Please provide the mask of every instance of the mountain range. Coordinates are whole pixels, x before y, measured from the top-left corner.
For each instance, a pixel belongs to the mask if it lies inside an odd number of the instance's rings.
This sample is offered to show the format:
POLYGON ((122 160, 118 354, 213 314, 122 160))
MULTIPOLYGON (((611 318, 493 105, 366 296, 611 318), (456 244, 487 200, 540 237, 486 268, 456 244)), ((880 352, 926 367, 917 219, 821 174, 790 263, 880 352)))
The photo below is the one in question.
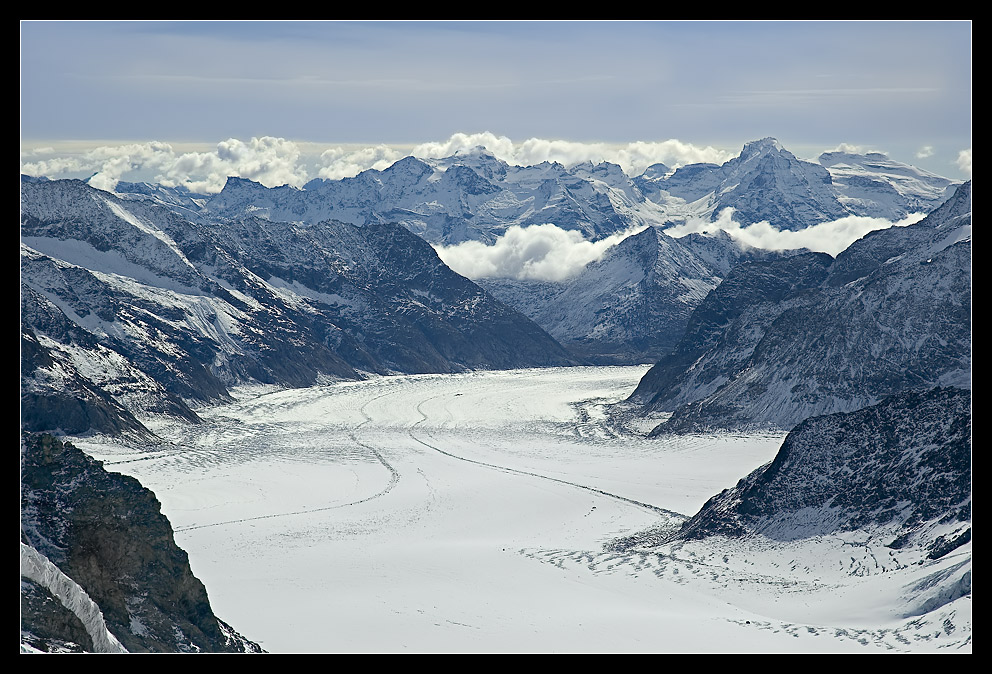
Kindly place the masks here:
MULTIPOLYGON (((914 545, 936 558, 970 540, 971 370, 971 182, 958 183, 873 154, 824 153, 816 163, 799 160, 772 138, 747 143, 739 156, 721 165, 655 166, 632 178, 614 164, 513 166, 479 148, 440 159, 406 158, 381 171, 369 170, 351 178, 272 188, 232 176, 218 195, 199 195, 179 187, 121 182, 113 194, 77 181, 21 177, 21 431, 124 436, 138 442, 156 441, 144 422, 159 414, 197 424, 199 406, 231 400, 231 387, 251 382, 294 387, 394 373, 434 373, 589 364, 655 363, 617 413, 663 420, 651 435, 766 429, 790 431, 776 459, 709 501, 676 535, 684 540, 712 536, 797 537, 882 526, 895 547, 914 545), (571 276, 557 281, 493 277, 469 280, 444 264, 434 248, 467 241, 496 242, 510 227, 551 223, 595 241, 621 232, 629 235, 571 276), (772 251, 751 247, 720 231, 671 236, 673 223, 716 220, 727 208, 741 225, 764 221, 790 232, 853 214, 895 220, 927 211, 916 224, 873 231, 835 256, 806 250, 772 251)), ((24 435, 21 452, 22 514, 22 601, 38 631, 35 640, 116 648, 103 632, 128 635, 117 645, 130 650, 258 650, 211 612, 150 492, 112 478, 84 454, 48 435, 24 435), (116 550, 133 533, 144 559, 170 572, 160 579, 122 568, 136 587, 153 588, 168 600, 115 587, 108 561, 85 556, 94 549, 116 550), (65 612, 51 594, 56 586, 69 593, 78 609, 88 594, 103 610, 106 628, 65 612), (142 533, 120 528, 131 502, 142 515, 142 533), (166 611, 178 601, 190 611, 166 611)), ((970 592, 970 571, 949 592, 970 592)))
POLYGON ((214 195, 195 195, 182 188, 119 182, 115 192, 124 199, 153 200, 184 212, 187 218, 198 216, 229 218, 253 215, 275 221, 314 223, 333 220, 359 225, 385 221, 403 225, 432 244, 449 245, 471 239, 491 243, 510 227, 551 223, 594 240, 629 229, 692 219, 714 220, 724 208, 733 207, 736 219, 745 225, 764 220, 781 230, 798 230, 828 220, 855 214, 898 220, 913 212, 927 213, 948 198, 959 183, 892 160, 882 154, 824 153, 816 163, 799 159, 772 137, 746 143, 739 156, 723 164, 688 164, 673 171, 663 164, 654 164, 638 176, 630 177, 617 164, 584 162, 570 167, 552 161, 530 166, 510 165, 480 146, 440 159, 407 157, 382 170, 368 169, 353 177, 338 180, 316 179, 299 188, 284 186, 270 188, 243 178, 229 178, 222 191, 214 195))
POLYGON ((771 137, 746 143, 739 156, 723 164, 689 164, 674 171, 660 163, 631 178, 617 164, 584 162, 570 167, 548 161, 534 166, 512 166, 481 147, 437 159, 407 157, 383 170, 366 170, 352 178, 337 180, 313 179, 301 189, 286 186, 270 188, 246 179, 230 178, 221 193, 211 196, 144 183, 118 183, 116 190, 121 199, 156 202, 196 222, 254 217, 313 226, 329 219, 361 226, 373 223, 398 223, 438 247, 473 240, 493 244, 511 228, 550 223, 594 241, 610 235, 641 231, 639 238, 620 244, 576 274, 561 280, 495 276, 473 279, 492 294, 535 321, 581 360, 593 363, 635 363, 656 361, 676 345, 692 310, 737 261, 774 257, 774 252, 751 248, 718 232, 674 238, 655 233, 656 249, 644 229, 664 230, 674 224, 715 219, 728 208, 742 226, 766 220, 778 229, 794 231, 852 214, 894 220, 933 209, 951 195, 959 183, 889 159, 882 154, 824 153, 817 162, 801 161, 771 137))
POLYGON ((331 221, 311 226, 248 217, 229 221, 194 222, 155 202, 122 200, 76 180, 23 183, 21 237, 22 417, 26 430, 68 432, 141 430, 135 415, 158 412, 197 421, 190 404, 225 399, 229 385, 251 382, 306 386, 323 377, 360 379, 368 374, 442 372, 574 364, 576 360, 535 324, 446 267, 427 243, 398 225, 374 224, 362 227, 331 221))
POLYGON ((767 262, 739 264, 695 309, 680 344, 646 374, 630 398, 648 411, 673 413, 654 433, 663 433, 770 427, 789 429, 808 416, 852 411, 904 390, 942 385, 970 388, 971 371, 971 182, 961 186, 950 200, 916 224, 871 232, 834 258, 818 252, 767 262))

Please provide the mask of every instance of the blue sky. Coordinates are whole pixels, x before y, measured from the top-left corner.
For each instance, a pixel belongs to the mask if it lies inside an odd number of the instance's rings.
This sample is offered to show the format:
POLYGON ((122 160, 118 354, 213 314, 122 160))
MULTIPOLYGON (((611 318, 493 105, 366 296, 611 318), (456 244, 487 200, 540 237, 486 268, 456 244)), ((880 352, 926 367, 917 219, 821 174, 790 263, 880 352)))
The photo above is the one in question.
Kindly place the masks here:
POLYGON ((415 145, 449 140, 453 134, 490 134, 519 143, 532 139, 587 144, 661 143, 676 140, 691 147, 735 154, 746 141, 772 135, 801 158, 846 144, 886 152, 893 158, 955 179, 970 178, 971 118, 971 22, 54 22, 21 22, 21 130, 23 162, 122 143, 167 142, 174 158, 189 149, 217 154, 217 143, 233 138, 249 147, 252 139, 269 138, 291 142, 314 158, 325 149, 415 145), (957 164, 963 150, 969 151, 967 173, 957 164))

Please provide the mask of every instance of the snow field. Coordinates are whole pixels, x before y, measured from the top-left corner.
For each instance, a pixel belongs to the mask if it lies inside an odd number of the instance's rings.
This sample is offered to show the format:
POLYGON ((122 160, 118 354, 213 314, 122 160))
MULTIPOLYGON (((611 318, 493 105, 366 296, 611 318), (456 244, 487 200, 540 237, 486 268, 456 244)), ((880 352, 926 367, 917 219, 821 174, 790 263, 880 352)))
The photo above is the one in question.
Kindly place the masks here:
POLYGON ((913 560, 891 565, 888 576, 869 564, 886 552, 845 542, 867 571, 855 576, 853 560, 841 569, 843 540, 784 543, 714 539, 686 545, 607 549, 613 540, 654 528, 670 528, 699 509, 708 498, 774 457, 785 434, 706 436, 648 440, 625 432, 604 413, 603 403, 624 399, 647 369, 600 367, 386 377, 293 390, 238 390, 238 402, 198 411, 207 423, 196 427, 159 422, 153 429, 170 443, 147 454, 120 444, 85 438, 73 442, 114 469, 135 476, 157 494, 196 575, 205 583, 215 613, 270 652, 850 652, 970 648, 970 597, 959 599, 941 619, 927 618, 914 627, 895 615, 913 560))

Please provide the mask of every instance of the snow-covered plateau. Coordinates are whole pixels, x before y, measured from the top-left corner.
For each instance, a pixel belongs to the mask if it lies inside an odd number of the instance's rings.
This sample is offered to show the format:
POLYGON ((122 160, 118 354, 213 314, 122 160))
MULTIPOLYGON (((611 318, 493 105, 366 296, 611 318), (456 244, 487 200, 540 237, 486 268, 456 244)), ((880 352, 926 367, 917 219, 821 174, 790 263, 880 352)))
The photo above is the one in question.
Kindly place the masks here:
POLYGON ((755 536, 658 543, 710 498, 775 457, 786 433, 685 435, 646 439, 641 432, 659 420, 639 420, 645 428, 628 427, 610 404, 627 399, 647 367, 559 368, 377 377, 295 389, 260 387, 234 389, 234 402, 195 410, 204 424, 141 420, 166 443, 152 447, 93 436, 70 439, 109 469, 136 477, 156 494, 216 612, 271 652, 971 652, 970 542, 935 560, 915 548, 886 548, 887 531, 862 529, 788 542, 755 536))

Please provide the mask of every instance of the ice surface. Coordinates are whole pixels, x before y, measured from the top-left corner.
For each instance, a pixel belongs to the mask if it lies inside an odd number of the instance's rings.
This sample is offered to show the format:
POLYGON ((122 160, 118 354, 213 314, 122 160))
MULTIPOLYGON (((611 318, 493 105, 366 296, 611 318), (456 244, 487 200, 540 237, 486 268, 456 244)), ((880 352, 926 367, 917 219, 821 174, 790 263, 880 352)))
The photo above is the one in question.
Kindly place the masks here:
POLYGON ((73 439, 76 445, 156 492, 194 569, 207 588, 215 612, 270 652, 796 652, 971 651, 970 593, 927 615, 907 617, 930 596, 913 588, 940 571, 950 578, 970 561, 970 544, 935 562, 883 547, 881 534, 869 532, 782 544, 758 538, 734 541, 714 538, 689 544, 656 544, 653 534, 670 530, 712 496, 774 457, 785 434, 692 436, 647 440, 608 412, 605 403, 626 399, 647 367, 592 367, 384 377, 292 390, 236 390, 236 402, 200 411, 204 425, 154 425, 152 430, 170 441, 153 452, 98 438, 73 439))

